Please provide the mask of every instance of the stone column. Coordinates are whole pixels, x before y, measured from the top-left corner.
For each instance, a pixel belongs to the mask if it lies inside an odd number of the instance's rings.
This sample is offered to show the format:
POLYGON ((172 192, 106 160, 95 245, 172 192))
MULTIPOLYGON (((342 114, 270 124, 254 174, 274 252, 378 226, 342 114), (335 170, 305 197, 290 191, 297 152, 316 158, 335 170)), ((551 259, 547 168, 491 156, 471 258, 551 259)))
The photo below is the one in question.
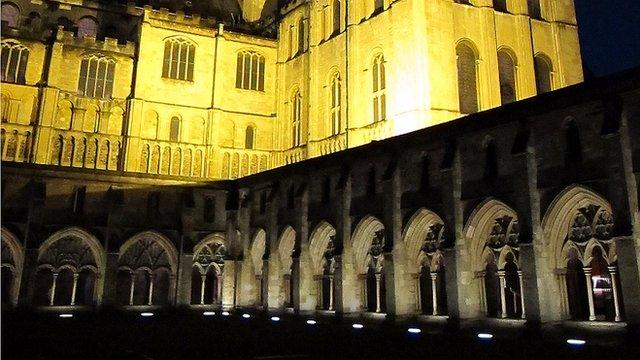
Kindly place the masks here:
POLYGON ((438 315, 438 300, 437 287, 437 283, 438 273, 436 272, 432 272, 430 273, 431 279, 432 297, 433 311, 432 315, 438 315))
POLYGON ((589 320, 592 321, 596 320, 594 305, 593 292, 591 269, 590 267, 586 267, 584 268, 584 272, 586 279, 586 287, 588 299, 589 307, 589 320))
POLYGON ((329 277, 329 305, 328 309, 329 311, 333 311, 334 310, 333 306, 334 286, 334 282, 333 275, 328 275, 329 277))
POLYGON ((152 303, 153 297, 152 299, 153 294, 154 282, 155 275, 153 274, 151 274, 149 278, 150 283, 148 295, 148 305, 152 305, 152 303))
POLYGON ((216 274, 216 289, 213 291, 216 291, 216 295, 215 293, 216 298, 215 302, 221 304, 222 302, 222 296, 223 282, 222 280, 223 278, 221 274, 216 274))
POLYGON ((54 301, 56 289, 58 274, 59 273, 54 272, 53 275, 53 281, 50 293, 50 304, 48 305, 52 306, 54 305, 54 301))
POLYGON ((415 290, 415 299, 416 307, 415 305, 416 313, 421 314, 422 314, 422 309, 421 282, 421 278, 420 273, 416 274, 413 274, 414 286, 415 290))
POLYGON ((323 283, 324 275, 321 275, 316 277, 317 287, 317 291, 316 298, 317 304, 316 308, 319 309, 324 309, 324 308, 326 304, 323 303, 323 283))
POLYGON ((376 283, 376 313, 380 313, 381 311, 381 274, 376 273, 375 275, 376 283))
POLYGON ((622 318, 620 314, 620 310, 618 290, 617 277, 617 267, 613 266, 609 266, 608 269, 610 273, 611 276, 612 290, 614 302, 615 312, 615 321, 618 322, 622 320, 622 318))
POLYGON ((517 272, 519 280, 520 293, 521 307, 521 317, 522 319, 526 319, 525 306, 524 291, 523 276, 523 272, 519 269, 517 272))
POLYGON ((133 305, 134 296, 135 278, 135 273, 132 272, 130 275, 131 279, 130 284, 129 305, 133 305))
POLYGON ((76 293, 77 287, 77 283, 79 275, 78 273, 74 273, 73 275, 73 279, 72 292, 70 305, 75 305, 76 293))
POLYGON ((205 288, 206 282, 206 274, 201 274, 201 289, 200 304, 203 305, 204 303, 205 288))
POLYGON ((503 270, 498 271, 498 272, 500 288, 501 306, 501 318, 506 318, 507 316, 506 297, 505 290, 506 286, 505 271, 503 270))
POLYGON ((485 277, 486 273, 484 272, 486 271, 481 271, 476 274, 477 279, 480 281, 480 306, 482 312, 483 310, 485 317, 488 313, 488 311, 486 298, 485 277))

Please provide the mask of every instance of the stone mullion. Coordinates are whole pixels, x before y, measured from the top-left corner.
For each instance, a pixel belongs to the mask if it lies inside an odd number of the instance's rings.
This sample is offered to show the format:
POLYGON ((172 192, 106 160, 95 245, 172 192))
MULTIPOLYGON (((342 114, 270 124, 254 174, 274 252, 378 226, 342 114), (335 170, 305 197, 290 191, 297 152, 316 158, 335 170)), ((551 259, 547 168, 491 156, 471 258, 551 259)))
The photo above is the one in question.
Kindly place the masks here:
POLYGON ((387 171, 390 172, 389 178, 385 179, 382 184, 384 197, 383 219, 383 223, 385 227, 385 244, 384 249, 383 266, 382 270, 384 275, 386 307, 385 311, 390 314, 402 315, 409 312, 409 304, 407 304, 410 291, 410 280, 406 265, 406 252, 402 238, 402 219, 401 206, 402 184, 400 174, 400 170, 397 164, 392 163, 387 171))
POLYGON ((336 251, 334 257, 335 264, 334 281, 334 306, 337 313, 349 312, 351 310, 357 310, 351 308, 353 304, 349 303, 349 300, 355 300, 359 295, 355 290, 358 280, 353 270, 351 242, 351 219, 350 215, 351 207, 351 175, 349 172, 340 174, 343 178, 336 191, 335 201, 336 215, 336 230, 335 245, 336 251))

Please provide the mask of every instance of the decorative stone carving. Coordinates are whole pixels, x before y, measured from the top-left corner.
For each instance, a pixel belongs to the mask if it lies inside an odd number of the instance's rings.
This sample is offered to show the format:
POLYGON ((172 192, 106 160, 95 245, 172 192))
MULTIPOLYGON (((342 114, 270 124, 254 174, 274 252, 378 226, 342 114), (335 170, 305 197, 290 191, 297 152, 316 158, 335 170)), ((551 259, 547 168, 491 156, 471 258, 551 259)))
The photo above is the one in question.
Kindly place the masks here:
POLYGON ((420 250, 426 254, 432 256, 436 251, 441 249, 444 243, 444 225, 440 223, 436 223, 431 225, 421 248, 420 250))
POLYGON ((221 272, 224 266, 224 261, 227 256, 227 252, 226 248, 223 244, 214 242, 205 245, 200 249, 198 253, 194 255, 194 262, 204 275, 208 271, 209 267, 217 265, 221 272))
POLYGON ((578 209, 578 213, 576 214, 572 225, 568 235, 568 240, 580 245, 586 245, 587 242, 593 238, 604 241, 610 240, 612 236, 612 231, 614 222, 612 214, 596 205, 591 204, 585 207, 578 209))
POLYGON ((513 247, 517 247, 519 242, 519 233, 518 220, 506 215, 496 219, 487 243, 487 245, 493 249, 499 249, 507 245, 513 247))
POLYGON ((120 266, 127 267, 133 271, 142 268, 147 268, 153 271, 160 268, 164 268, 171 269, 171 264, 169 256, 161 245, 153 239, 141 239, 127 249, 125 253, 121 255, 119 262, 120 266))
POLYGON ((70 266, 78 270, 86 266, 89 266, 95 268, 96 264, 92 251, 85 241, 79 238, 73 237, 68 237, 55 241, 39 258, 39 265, 49 265, 56 271, 65 266, 70 266))

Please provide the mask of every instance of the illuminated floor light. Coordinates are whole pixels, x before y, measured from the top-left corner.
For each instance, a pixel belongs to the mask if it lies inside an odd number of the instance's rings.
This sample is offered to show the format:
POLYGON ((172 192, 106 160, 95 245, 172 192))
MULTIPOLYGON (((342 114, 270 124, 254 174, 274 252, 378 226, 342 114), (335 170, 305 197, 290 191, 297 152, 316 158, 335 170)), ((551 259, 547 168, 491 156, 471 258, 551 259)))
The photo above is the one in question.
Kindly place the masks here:
POLYGON ((568 339, 566 342, 571 345, 585 345, 586 343, 586 341, 585 340, 575 339, 568 339))
POLYGON ((481 339, 492 339, 493 337, 493 335, 492 334, 484 333, 480 333, 476 335, 478 336, 477 337, 481 339))
POLYGON ((154 316, 154 313, 150 312, 143 312, 139 314, 143 317, 149 317, 154 316))
POLYGON ((59 314, 59 317, 62 318, 72 318, 73 316, 73 314, 65 313, 63 314, 59 314))
POLYGON ((274 317, 271 317, 271 320, 275 322, 276 322, 280 321, 280 317, 276 316, 272 316, 274 317))
POLYGON ((310 319, 305 322, 310 325, 314 325, 318 322, 314 321, 316 320, 310 319))
POLYGON ((215 312, 213 311, 207 311, 203 312, 203 315, 206 316, 211 316, 215 315, 215 312))
POLYGON ((413 334, 417 334, 421 333, 421 329, 417 328, 410 328, 409 327, 408 332, 413 334))
POLYGON ((248 314, 246 313, 241 316, 246 319, 247 319, 251 317, 250 314, 248 314))
POLYGON ((223 311, 221 314, 224 316, 228 316, 231 314, 227 311, 223 311))
POLYGON ((351 326, 355 329, 362 329, 364 326, 362 324, 356 323, 351 326))

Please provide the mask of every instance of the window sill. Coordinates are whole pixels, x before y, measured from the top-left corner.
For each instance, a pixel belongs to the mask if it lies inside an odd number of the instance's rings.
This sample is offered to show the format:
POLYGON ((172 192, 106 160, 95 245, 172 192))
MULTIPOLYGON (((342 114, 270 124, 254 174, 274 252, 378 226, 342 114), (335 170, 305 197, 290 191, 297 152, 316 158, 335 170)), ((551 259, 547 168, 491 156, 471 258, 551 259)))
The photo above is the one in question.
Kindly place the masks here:
POLYGON ((162 80, 165 81, 172 83, 185 84, 194 84, 195 82, 194 80, 180 79, 169 78, 165 77, 161 77, 162 80))

